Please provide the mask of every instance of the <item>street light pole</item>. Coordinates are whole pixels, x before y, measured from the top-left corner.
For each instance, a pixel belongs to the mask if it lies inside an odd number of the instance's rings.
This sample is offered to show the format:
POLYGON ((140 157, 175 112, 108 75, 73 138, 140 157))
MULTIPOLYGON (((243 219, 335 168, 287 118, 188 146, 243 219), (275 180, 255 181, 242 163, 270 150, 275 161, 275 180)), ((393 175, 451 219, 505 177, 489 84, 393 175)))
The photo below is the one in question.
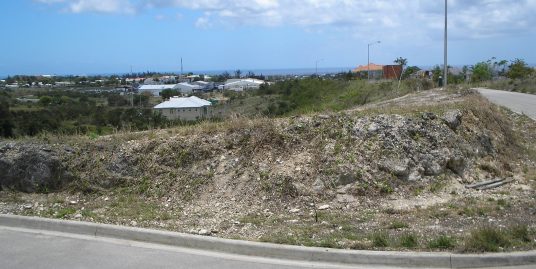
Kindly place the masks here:
POLYGON ((447 0, 445 0, 445 14, 444 37, 444 76, 443 81, 444 89, 448 88, 447 87, 448 77, 447 79, 448 71, 448 50, 447 37, 448 39, 447 30, 447 0))
POLYGON ((368 58, 367 65, 367 79, 369 82, 370 78, 370 46, 375 44, 379 44, 382 42, 380 41, 375 41, 377 42, 370 43, 368 44, 367 57, 368 58))

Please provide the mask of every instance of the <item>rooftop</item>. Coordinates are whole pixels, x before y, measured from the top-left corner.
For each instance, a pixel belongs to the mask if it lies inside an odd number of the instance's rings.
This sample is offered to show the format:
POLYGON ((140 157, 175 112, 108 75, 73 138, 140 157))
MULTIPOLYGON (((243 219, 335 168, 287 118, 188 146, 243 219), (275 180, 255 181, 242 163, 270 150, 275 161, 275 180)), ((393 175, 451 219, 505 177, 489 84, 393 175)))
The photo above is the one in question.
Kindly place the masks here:
POLYGON ((176 108, 195 108, 207 106, 210 106, 211 104, 209 101, 199 98, 195 96, 185 98, 181 97, 173 97, 168 101, 166 101, 154 107, 155 109, 176 108))
POLYGON ((163 85, 143 85, 139 87, 139 90, 156 90, 173 89, 175 86, 175 84, 167 84, 163 85))
POLYGON ((372 63, 369 64, 371 65, 361 65, 354 69, 353 72, 365 72, 370 70, 371 71, 378 71, 383 70, 383 65, 379 65, 372 63))

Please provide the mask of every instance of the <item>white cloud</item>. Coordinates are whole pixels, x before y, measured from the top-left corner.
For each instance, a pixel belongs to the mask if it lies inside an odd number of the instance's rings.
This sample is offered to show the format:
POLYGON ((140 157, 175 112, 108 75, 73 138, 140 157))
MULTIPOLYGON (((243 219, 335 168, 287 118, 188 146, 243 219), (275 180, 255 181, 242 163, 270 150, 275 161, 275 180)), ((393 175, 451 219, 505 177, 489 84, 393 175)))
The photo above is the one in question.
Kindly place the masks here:
MULTIPOLYGON (((358 37, 387 36, 394 38, 433 39, 439 33, 443 22, 443 1, 423 0, 406 0, 402 1, 384 0, 304 0, 300 1, 290 0, 35 0, 41 3, 61 5, 68 11, 78 13, 83 12, 132 13, 147 8, 162 9, 169 8, 184 12, 194 10, 203 12, 194 24, 199 28, 217 27, 221 25, 254 25, 268 27, 292 25, 312 31, 344 30, 358 37)), ((515 33, 534 31, 533 27, 536 23, 536 0, 449 0, 449 26, 452 37, 461 39, 508 35, 515 33)))
POLYGON ((35 0, 38 2, 46 4, 60 4, 63 6, 62 10, 73 13, 93 12, 100 13, 117 13, 132 14, 136 12, 136 7, 132 4, 130 0, 35 0))

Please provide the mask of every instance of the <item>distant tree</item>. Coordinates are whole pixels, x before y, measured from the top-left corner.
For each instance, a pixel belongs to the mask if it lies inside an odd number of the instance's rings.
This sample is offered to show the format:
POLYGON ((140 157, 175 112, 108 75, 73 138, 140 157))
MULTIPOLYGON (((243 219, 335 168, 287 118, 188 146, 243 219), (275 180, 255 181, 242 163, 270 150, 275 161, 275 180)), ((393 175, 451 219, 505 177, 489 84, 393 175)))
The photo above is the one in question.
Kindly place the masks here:
POLYGON ((480 62, 476 64, 472 67, 472 69, 473 73, 471 78, 473 82, 479 82, 489 80, 492 78, 492 74, 493 70, 492 69, 492 65, 488 62, 480 62))
POLYGON ((48 106, 52 104, 53 100, 53 98, 49 96, 41 96, 39 99, 39 104, 43 106, 48 106))
POLYGON ((162 99, 166 100, 174 96, 177 96, 181 93, 177 90, 173 89, 166 89, 160 92, 160 97, 161 95, 162 99))
POLYGON ((108 106, 124 106, 128 104, 128 100, 127 100, 122 96, 118 94, 111 94, 110 96, 109 94, 107 98, 108 106))
POLYGON ((399 65, 402 67, 406 66, 408 62, 406 58, 400 57, 398 57, 398 58, 394 60, 394 64, 395 63, 399 65))
POLYGON ((520 59, 516 59, 509 64, 509 69, 506 74, 508 78, 513 79, 520 79, 527 78, 530 74, 534 72, 534 69, 530 68, 524 60, 520 59))
POLYGON ((13 128, 14 126, 11 118, 11 114, 9 109, 10 105, 9 103, 8 96, 0 96, 0 136, 3 137, 12 137, 13 135, 13 128))
POLYGON ((401 67, 401 72, 399 76, 399 80, 397 89, 399 89, 405 65, 407 65, 408 62, 406 58, 400 57, 399 57, 393 61, 401 67))
POLYGON ((405 79, 409 78, 412 75, 416 73, 421 70, 419 67, 415 66, 410 66, 406 68, 402 75, 402 78, 405 79))
POLYGON ((242 73, 243 72, 239 69, 235 71, 235 78, 240 78, 242 73))
POLYGON ((250 71, 249 70, 246 76, 248 78, 255 78, 256 76, 254 72, 250 71))
POLYGON ((443 72, 442 68, 437 65, 432 69, 432 77, 434 82, 439 80, 439 77, 441 77, 443 73, 443 72))

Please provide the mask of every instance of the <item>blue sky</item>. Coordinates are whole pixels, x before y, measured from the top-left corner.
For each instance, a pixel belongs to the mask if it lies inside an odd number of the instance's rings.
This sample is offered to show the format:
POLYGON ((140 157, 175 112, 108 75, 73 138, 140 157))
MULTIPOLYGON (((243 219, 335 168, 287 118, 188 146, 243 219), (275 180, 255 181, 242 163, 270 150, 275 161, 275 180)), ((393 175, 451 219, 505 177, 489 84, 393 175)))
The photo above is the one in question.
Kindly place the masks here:
MULTIPOLYGON (((150 71, 172 71, 180 69, 180 57, 184 58, 185 70, 248 70, 290 68, 312 68, 317 60, 322 59, 319 67, 353 67, 367 62, 367 44, 380 39, 382 44, 371 46, 371 62, 387 64, 400 56, 407 58, 410 65, 429 66, 442 63, 443 0, 372 1, 350 0, 130 0, 8 0, 0 2, 2 35, 0 46, 0 75, 27 74, 72 74, 127 73, 132 67, 135 72, 150 71)), ((499 59, 523 58, 530 63, 536 63, 534 48, 536 41, 536 0, 449 0, 449 63, 453 65, 473 64, 495 56, 499 59)))

